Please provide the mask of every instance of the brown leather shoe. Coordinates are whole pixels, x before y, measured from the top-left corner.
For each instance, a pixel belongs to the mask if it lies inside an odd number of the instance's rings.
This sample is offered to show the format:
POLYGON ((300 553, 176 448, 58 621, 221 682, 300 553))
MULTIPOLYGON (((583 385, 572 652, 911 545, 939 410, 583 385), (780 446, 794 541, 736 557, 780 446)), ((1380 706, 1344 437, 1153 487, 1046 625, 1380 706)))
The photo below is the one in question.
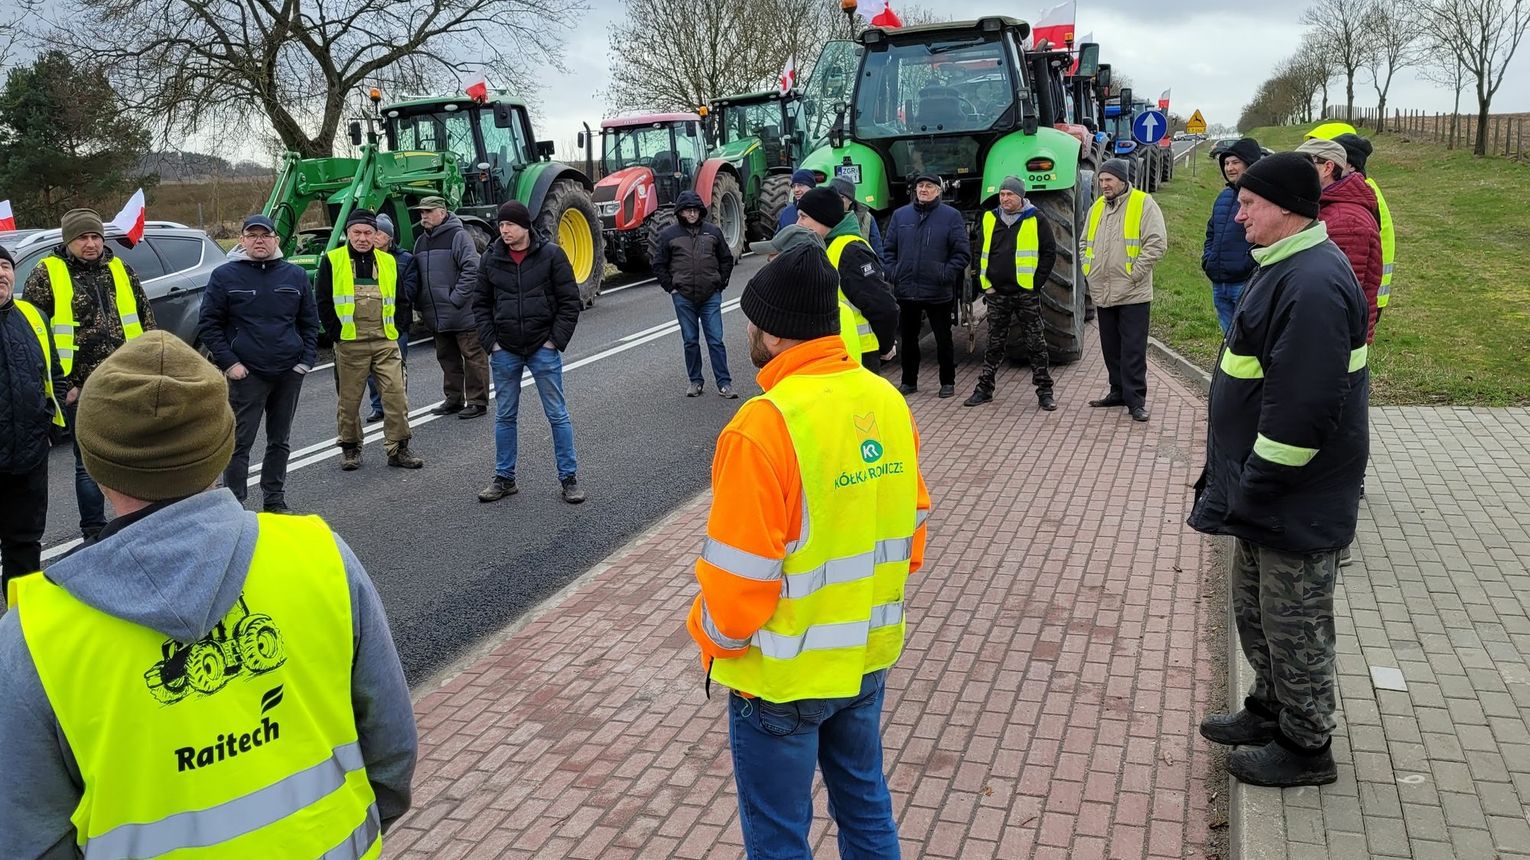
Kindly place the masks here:
POLYGON ((360 446, 342 448, 342 461, 341 468, 345 471, 353 471, 360 468, 362 464, 362 455, 360 446))

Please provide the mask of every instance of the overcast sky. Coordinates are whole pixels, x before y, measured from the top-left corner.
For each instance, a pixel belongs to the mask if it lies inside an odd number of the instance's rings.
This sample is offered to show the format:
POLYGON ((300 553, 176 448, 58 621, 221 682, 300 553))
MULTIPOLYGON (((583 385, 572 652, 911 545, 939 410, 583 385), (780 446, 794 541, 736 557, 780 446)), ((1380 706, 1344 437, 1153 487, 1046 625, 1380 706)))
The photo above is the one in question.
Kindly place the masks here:
MULTIPOLYGON (((1306 0, 1285 4, 1281 13, 1267 11, 1278 4, 1214 2, 1210 0, 1088 0, 1078 3, 1077 30, 1080 37, 1091 32, 1102 46, 1102 60, 1132 78, 1137 94, 1153 101, 1165 88, 1172 88, 1171 110, 1186 116, 1200 108, 1209 124, 1235 125, 1243 105, 1276 64, 1299 48, 1305 28, 1298 22, 1306 0)), ((559 158, 575 158, 563 150, 585 121, 594 126, 607 110, 601 95, 609 80, 607 29, 622 17, 623 0, 589 0, 592 9, 566 41, 569 73, 544 75, 538 127, 539 135, 558 141, 559 158)), ((1388 98, 1391 106, 1449 112, 1453 93, 1416 78, 1412 69, 1398 74, 1388 98)), ((1494 102, 1494 113, 1530 111, 1530 44, 1523 46, 1494 102)), ((1033 21, 1050 1, 959 0, 963 17, 1006 14, 1033 21)), ((1356 104, 1374 106, 1377 98, 1364 69, 1356 80, 1356 104)), ((920 5, 939 11, 958 5, 957 0, 924 0, 920 5)), ((1343 79, 1329 91, 1332 101, 1343 104, 1343 79)), ((1463 95, 1463 113, 1476 110, 1470 87, 1463 95)))

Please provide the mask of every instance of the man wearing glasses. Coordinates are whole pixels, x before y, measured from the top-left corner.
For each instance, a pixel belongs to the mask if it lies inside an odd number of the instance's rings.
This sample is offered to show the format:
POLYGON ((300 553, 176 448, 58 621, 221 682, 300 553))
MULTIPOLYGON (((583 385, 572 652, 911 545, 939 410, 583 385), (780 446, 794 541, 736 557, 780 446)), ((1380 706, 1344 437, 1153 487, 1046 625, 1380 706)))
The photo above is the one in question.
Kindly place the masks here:
POLYGON ((290 449, 289 435, 303 379, 315 363, 319 322, 315 300, 303 269, 283 259, 273 221, 258 213, 245 218, 239 246, 229 252, 228 261, 213 271, 202 300, 199 334, 213 361, 227 375, 230 403, 237 419, 234 453, 224 473, 224 483, 242 503, 247 496, 249 454, 264 415, 267 444, 260 477, 264 511, 290 514, 283 491, 290 449))

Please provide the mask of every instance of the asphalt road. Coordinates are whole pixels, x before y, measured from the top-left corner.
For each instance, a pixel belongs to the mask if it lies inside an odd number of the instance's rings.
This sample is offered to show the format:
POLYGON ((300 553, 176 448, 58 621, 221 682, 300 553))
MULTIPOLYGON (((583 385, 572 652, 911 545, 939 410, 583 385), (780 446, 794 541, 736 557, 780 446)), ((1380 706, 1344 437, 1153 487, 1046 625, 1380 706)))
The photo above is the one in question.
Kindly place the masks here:
MULTIPOLYGON (((306 381, 294 427, 287 499, 297 511, 321 514, 350 545, 378 584, 411 683, 417 683, 575 577, 707 485, 716 435, 743 401, 719 398, 709 369, 705 396, 688 400, 681 345, 670 299, 653 282, 611 287, 581 319, 565 361, 565 387, 574 424, 580 478, 590 500, 576 507, 561 501, 548 426, 528 375, 521 399, 517 495, 492 504, 478 503, 476 493, 494 474, 493 415, 467 421, 424 414, 442 399, 440 369, 428 342, 416 347, 410 357, 408 386, 416 451, 427 463, 417 472, 387 468, 379 425, 369 425, 362 470, 345 474, 339 469, 334 392, 328 367, 319 369, 306 381)), ((78 538, 72 454, 67 445, 52 452, 45 560, 65 552, 78 538)), ((724 324, 735 387, 744 399, 758 392, 737 300, 743 285, 764 261, 751 255, 740 262, 724 300, 724 324)), ((251 476, 251 509, 259 505, 258 479, 251 476)), ((258 465, 263 438, 251 454, 258 465)))

